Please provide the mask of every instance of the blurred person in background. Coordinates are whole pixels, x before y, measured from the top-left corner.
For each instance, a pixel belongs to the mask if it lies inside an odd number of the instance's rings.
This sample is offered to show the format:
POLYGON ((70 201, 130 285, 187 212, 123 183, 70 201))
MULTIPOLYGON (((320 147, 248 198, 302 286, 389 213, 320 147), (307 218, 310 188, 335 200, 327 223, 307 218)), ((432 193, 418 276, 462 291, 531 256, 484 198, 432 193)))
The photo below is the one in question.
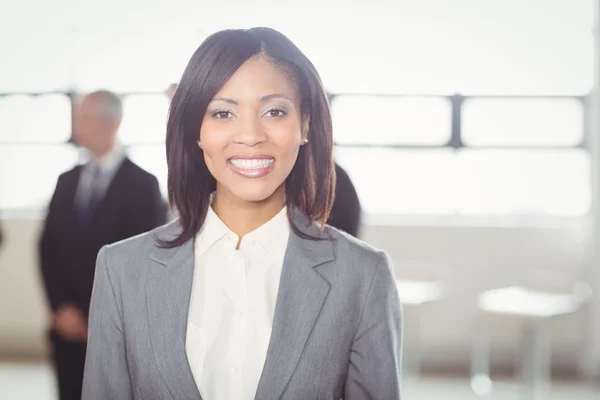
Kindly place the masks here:
POLYGON ((117 139, 117 134, 122 118, 122 104, 119 96, 107 91, 98 91, 85 96, 79 104, 74 121, 74 141, 89 152, 90 161, 65 173, 60 176, 50 203, 39 246, 41 270, 46 294, 51 310, 50 342, 61 400, 81 399, 81 392, 86 349, 88 314, 97 254, 102 246, 151 230, 165 223, 166 211, 156 178, 129 160, 117 139))
POLYGON ((362 211, 360 201, 354 186, 350 178, 347 173, 339 164, 335 163, 336 179, 336 184, 335 197, 328 224, 353 236, 359 239, 362 223, 362 211))

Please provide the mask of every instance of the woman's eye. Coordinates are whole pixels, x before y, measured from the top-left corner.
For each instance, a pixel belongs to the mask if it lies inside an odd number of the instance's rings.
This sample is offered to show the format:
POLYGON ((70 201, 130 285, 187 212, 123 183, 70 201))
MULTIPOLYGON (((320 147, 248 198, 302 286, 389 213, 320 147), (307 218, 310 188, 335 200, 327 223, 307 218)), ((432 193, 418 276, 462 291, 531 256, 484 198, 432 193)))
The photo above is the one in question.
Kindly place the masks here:
POLYGON ((213 112, 213 117, 219 119, 226 119, 230 118, 231 114, 231 112, 227 111, 218 111, 214 113, 213 112))
POLYGON ((286 115, 285 111, 284 111, 280 109, 272 109, 266 112, 269 117, 281 117, 286 115))

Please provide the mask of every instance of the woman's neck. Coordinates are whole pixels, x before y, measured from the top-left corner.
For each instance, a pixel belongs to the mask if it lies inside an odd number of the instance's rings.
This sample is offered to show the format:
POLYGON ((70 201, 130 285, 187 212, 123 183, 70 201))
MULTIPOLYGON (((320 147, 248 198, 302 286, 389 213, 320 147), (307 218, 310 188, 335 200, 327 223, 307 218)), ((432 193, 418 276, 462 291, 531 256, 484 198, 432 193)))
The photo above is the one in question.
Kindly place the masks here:
POLYGON ((214 211, 227 227, 241 239, 246 234, 253 231, 267 222, 280 212, 285 205, 285 197, 284 188, 282 187, 267 199, 257 202, 249 202, 238 199, 230 193, 224 194, 217 189, 212 206, 214 211))

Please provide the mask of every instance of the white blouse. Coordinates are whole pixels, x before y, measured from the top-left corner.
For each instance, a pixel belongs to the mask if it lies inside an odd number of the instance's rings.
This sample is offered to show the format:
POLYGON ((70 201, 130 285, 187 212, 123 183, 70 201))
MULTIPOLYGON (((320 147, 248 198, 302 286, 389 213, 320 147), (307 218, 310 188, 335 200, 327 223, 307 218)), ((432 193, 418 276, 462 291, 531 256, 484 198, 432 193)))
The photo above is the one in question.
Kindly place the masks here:
POLYGON ((290 230, 285 207, 267 223, 242 238, 239 250, 234 249, 239 240, 209 207, 205 223, 195 240, 195 265, 186 337, 186 352, 195 381, 204 400, 234 400, 254 399, 263 368, 270 339, 281 273, 290 230))

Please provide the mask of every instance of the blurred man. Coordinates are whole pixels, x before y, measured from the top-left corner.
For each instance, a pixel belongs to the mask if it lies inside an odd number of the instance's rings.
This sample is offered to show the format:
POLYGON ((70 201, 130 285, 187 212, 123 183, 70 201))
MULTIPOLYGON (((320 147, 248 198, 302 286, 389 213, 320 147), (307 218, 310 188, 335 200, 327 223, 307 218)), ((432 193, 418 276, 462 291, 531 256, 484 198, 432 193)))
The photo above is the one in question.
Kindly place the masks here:
POLYGON ((336 228, 346 232, 351 235, 358 238, 360 234, 362 212, 360 202, 354 186, 350 178, 344 169, 342 169, 336 162, 335 166, 336 176, 336 187, 335 198, 328 224, 336 228))
POLYGON ((108 91, 97 91, 86 96, 78 106, 74 126, 75 142, 89 151, 90 161, 61 175, 50 203, 40 242, 40 254, 41 270, 46 293, 52 311, 50 333, 50 339, 61 400, 80 400, 84 368, 89 304, 93 283, 97 253, 102 246, 145 232, 165 223, 166 211, 156 178, 130 161, 117 141, 117 132, 122 119, 122 105, 118 96, 108 91))

